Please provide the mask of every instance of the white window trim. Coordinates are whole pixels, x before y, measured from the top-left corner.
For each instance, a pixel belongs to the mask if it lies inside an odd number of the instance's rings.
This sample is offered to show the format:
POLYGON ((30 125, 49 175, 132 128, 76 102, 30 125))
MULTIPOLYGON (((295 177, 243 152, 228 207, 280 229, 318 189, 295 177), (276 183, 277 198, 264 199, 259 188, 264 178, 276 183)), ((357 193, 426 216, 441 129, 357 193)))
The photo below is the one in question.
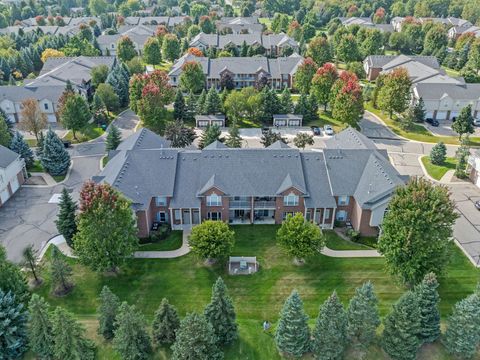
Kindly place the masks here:
POLYGON ((206 197, 206 200, 207 206, 221 206, 222 204, 222 197, 214 193, 212 193, 212 194, 206 197), (215 200, 215 201, 212 200, 216 199, 215 200))
POLYGON ((350 205, 349 204, 349 196, 339 196, 338 199, 338 204, 344 206, 350 205))
POLYGON ((284 206, 298 206, 299 202, 299 196, 292 193, 288 194, 290 195, 284 196, 284 206))

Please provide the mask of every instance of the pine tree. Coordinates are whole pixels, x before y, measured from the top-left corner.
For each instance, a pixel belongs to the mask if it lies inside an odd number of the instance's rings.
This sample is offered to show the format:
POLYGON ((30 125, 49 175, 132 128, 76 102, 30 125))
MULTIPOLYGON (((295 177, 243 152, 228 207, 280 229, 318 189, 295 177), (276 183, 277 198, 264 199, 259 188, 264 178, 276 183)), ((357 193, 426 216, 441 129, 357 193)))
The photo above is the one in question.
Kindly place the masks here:
POLYGON ((384 321, 383 342, 383 348, 393 360, 405 360, 416 359, 416 354, 420 344, 418 337, 420 332, 421 320, 421 314, 417 297, 412 291, 407 291, 393 306, 392 310, 387 316, 384 321))
POLYGON ((224 140, 220 139, 221 133, 221 131, 218 125, 210 125, 206 127, 206 128, 202 133, 200 137, 199 146, 200 149, 202 149, 209 145, 215 141, 222 141, 224 140))
POLYGON ((480 297, 477 289, 477 292, 458 302, 455 305, 452 312, 447 321, 447 327, 442 341, 448 352, 459 358, 472 358, 477 352, 480 337, 479 330, 480 306, 479 308, 480 297))
POLYGON ((414 290, 419 302, 421 323, 419 337, 424 343, 435 341, 441 334, 440 327, 440 315, 438 307, 440 299, 437 289, 439 285, 435 273, 430 273, 425 276, 423 280, 414 290))
POLYGON ((418 102, 415 105, 413 110, 415 119, 418 122, 424 122, 425 120, 426 115, 426 111, 424 103, 423 98, 420 98, 418 102))
POLYGON ((27 167, 29 167, 33 165, 34 161, 34 156, 33 152, 26 142, 25 141, 23 136, 20 132, 16 131, 14 135, 10 144, 10 149, 21 156, 24 160, 27 167))
POLYGON ((120 302, 119 298, 105 285, 102 289, 100 296, 100 305, 97 312, 99 315, 99 322, 98 333, 103 336, 107 340, 114 338, 115 322, 120 302))
POLYGON ((190 313, 181 321, 180 326, 176 334, 176 340, 172 347, 172 360, 188 360, 192 359, 199 360, 219 360, 223 359, 223 354, 217 345, 217 340, 212 325, 208 322, 204 316, 194 313, 190 313))
POLYGON ((106 149, 107 153, 110 151, 116 150, 119 145, 121 142, 121 133, 117 127, 113 124, 111 125, 110 125, 106 139, 106 149))
POLYGON ((95 357, 95 347, 92 341, 84 337, 85 330, 75 319, 73 315, 61 307, 57 307, 52 314, 52 318, 53 357, 54 359, 75 360, 79 359, 86 360, 93 360, 95 357))
MULTIPOLYGON (((0 109, 0 121, 6 122, 5 123, 7 128, 10 135, 13 137, 15 132, 14 129, 13 122, 10 121, 8 116, 6 112, 1 108, 0 109)), ((0 72, 1 70, 1 64, 0 66, 0 72)))
POLYGON ((68 245, 73 248, 74 247, 73 240, 73 236, 76 232, 77 228, 75 219, 77 207, 76 203, 72 199, 66 188, 63 188, 59 204, 59 210, 57 219, 55 222, 59 233, 63 235, 68 245))
POLYGON ((50 307, 47 301, 43 298, 36 294, 33 294, 29 304, 29 313, 28 332, 29 346, 33 353, 40 359, 53 359, 53 353, 52 324, 50 314, 50 307))
POLYGON ((206 114, 205 109, 207 93, 206 92, 204 88, 201 93, 196 102, 196 114, 206 114))
POLYGON ((281 112, 279 113, 285 114, 289 114, 293 112, 294 107, 290 91, 288 87, 285 87, 281 95, 280 100, 280 104, 281 112))
POLYGON ((1 288, 0 290, 0 355, 2 360, 12 360, 21 358, 27 348, 27 314, 24 309, 24 305, 18 302, 15 295, 10 292, 5 293, 1 288))
POLYGON ((11 136, 8 128, 6 122, 2 121, 0 121, 0 145, 7 147, 9 147, 11 143, 12 139, 12 136, 11 136))
POLYGON ((439 142, 432 147, 430 154, 430 160, 432 164, 439 165, 443 164, 445 162, 447 150, 445 145, 443 142, 439 142))
POLYGON ((144 317, 138 311, 134 305, 129 305, 124 301, 120 306, 116 317, 114 335, 113 346, 119 353, 124 360, 140 360, 148 358, 151 350, 150 338, 146 330, 146 323, 144 317))
POLYGON ((184 117, 184 121, 187 122, 192 122, 195 120, 195 116, 197 113, 197 108, 198 110, 197 103, 195 97, 192 92, 190 92, 186 102, 185 112, 184 117))
POLYGON ((363 346, 366 347, 372 343, 376 335, 376 330, 380 324, 380 319, 378 311, 378 300, 374 292, 374 288, 372 283, 369 280, 360 287, 356 289, 355 294, 350 301, 347 312, 348 326, 347 331, 348 337, 363 346))
POLYGON ((209 90, 206 99, 204 107, 204 112, 207 114, 215 115, 221 111, 221 101, 217 91, 216 90, 214 86, 212 86, 209 90))
POLYGON ((163 298, 159 307, 154 315, 154 319, 152 323, 152 331, 154 342, 159 345, 168 344, 172 344, 175 340, 175 334, 180 324, 179 316, 175 307, 169 303, 167 299, 163 298))
POLYGON ((211 301, 206 307, 204 313, 205 317, 211 324, 217 337, 219 345, 227 345, 234 341, 238 336, 238 331, 236 321, 236 316, 234 307, 226 286, 221 277, 219 277, 213 286, 211 301))
POLYGON ((313 334, 312 349, 314 357, 321 360, 330 360, 341 359, 346 346, 347 338, 347 317, 344 309, 335 291, 333 293, 322 305, 318 316, 313 334))
POLYGON ((186 107, 185 102, 182 91, 179 89, 177 89, 173 107, 173 116, 175 120, 184 120, 185 118, 186 107))
POLYGON ((54 293, 63 294, 67 293, 73 286, 70 280, 72 273, 72 269, 62 257, 59 250, 54 244, 51 255, 50 272, 51 281, 52 285, 52 289, 54 293))
POLYGON ((234 123, 230 128, 227 136, 225 140, 225 143, 228 147, 233 148, 241 148, 243 142, 243 138, 240 135, 238 126, 234 123))
POLYGON ((280 316, 275 335, 275 340, 277 348, 282 355, 289 357, 299 358, 310 350, 310 330, 308 326, 308 316, 304 313, 303 303, 297 291, 294 289, 285 302, 281 311, 280 316))
POLYGON ((65 149, 64 145, 62 142, 52 129, 50 128, 45 136, 43 150, 41 156, 41 162, 44 170, 54 176, 67 174, 66 173, 70 166, 71 162, 69 153, 65 149))

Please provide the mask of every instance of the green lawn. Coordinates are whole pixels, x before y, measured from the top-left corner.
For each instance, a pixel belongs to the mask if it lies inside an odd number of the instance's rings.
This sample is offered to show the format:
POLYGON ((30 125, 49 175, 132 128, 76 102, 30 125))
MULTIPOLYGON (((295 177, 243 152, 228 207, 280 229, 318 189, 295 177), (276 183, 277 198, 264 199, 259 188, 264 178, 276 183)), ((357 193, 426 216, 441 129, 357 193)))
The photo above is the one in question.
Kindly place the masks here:
POLYGON ((361 250, 372 249, 365 245, 346 240, 338 235, 333 231, 323 231, 324 235, 326 239, 326 245, 329 249, 336 250, 361 250))
MULTIPOLYGON (((50 280, 44 272, 44 285, 34 291, 47 298, 51 304, 64 306, 78 316, 88 328, 88 333, 101 345, 99 359, 118 359, 109 345, 99 340, 95 332, 94 314, 98 305, 97 297, 103 285, 107 285, 122 299, 136 305, 150 321, 162 298, 167 297, 178 309, 182 316, 191 311, 201 312, 210 299, 212 285, 218 276, 222 276, 227 284, 237 312, 240 334, 240 339, 226 350, 226 359, 248 359, 263 360, 280 359, 276 351, 272 335, 263 333, 261 325, 265 318, 274 323, 284 301, 293 289, 297 288, 301 295, 312 326, 320 305, 335 289, 346 306, 357 286, 368 280, 372 281, 380 301, 379 306, 382 317, 388 312, 391 306, 405 290, 398 282, 384 271, 384 261, 380 258, 331 258, 319 255, 307 260, 305 265, 297 266, 276 247, 275 234, 278 227, 274 225, 232 226, 236 233, 236 243, 231 255, 257 256, 260 266, 259 272, 249 276, 228 276, 225 262, 209 268, 191 254, 175 259, 130 259, 122 273, 115 277, 96 274, 80 265, 73 259, 68 260, 72 265, 76 286, 70 294, 62 298, 55 298, 50 293, 50 280)), ((451 310, 453 304, 473 291, 478 280, 479 271, 472 266, 459 249, 452 244, 451 262, 445 275, 440 278, 440 306, 443 320, 451 310)), ((433 344, 418 356, 418 360, 449 359, 440 344, 433 344)), ((387 358, 377 346, 372 346, 365 359, 374 360, 387 358)), ((152 359, 169 359, 169 352, 161 348, 152 359)))
MULTIPOLYGON (((391 119, 385 114, 381 111, 377 109, 373 108, 372 104, 365 102, 365 109, 373 113, 382 119, 391 130, 396 134, 409 139, 424 142, 436 143, 441 141, 447 144, 459 145, 458 136, 438 136, 434 135, 423 126, 418 124, 414 124, 413 128, 409 131, 402 129, 396 121, 391 119)), ((471 136, 473 137, 469 137, 469 145, 474 146, 480 146, 480 137, 475 137, 471 136)))
POLYGON ((331 125, 336 133, 337 133, 349 126, 347 124, 337 120, 333 119, 330 112, 328 111, 319 110, 318 115, 319 113, 319 117, 317 120, 311 121, 305 121, 303 125, 304 126, 318 126, 323 127, 326 125, 331 125))
POLYGON ((138 250, 141 251, 164 251, 175 250, 181 247, 182 243, 182 231, 172 231, 166 239, 161 240, 157 242, 152 243, 140 244, 138 250))
POLYGON ((37 145, 37 140, 35 139, 25 139, 25 140, 29 146, 30 147, 36 147, 37 145))
POLYGON ((109 158, 106 154, 103 158, 102 156, 101 162, 102 160, 102 166, 105 167, 109 160, 109 158))
MULTIPOLYGON (((31 173, 34 172, 45 172, 39 160, 35 160, 33 165, 27 168, 27 171, 31 173)), ((60 182, 64 180, 66 176, 66 173, 65 175, 53 176, 52 177, 56 182, 60 182)))
POLYGON ((433 178, 437 180, 440 180, 445 174, 448 170, 455 170, 456 164, 457 163, 456 159, 451 157, 447 157, 445 163, 442 165, 436 165, 431 163, 429 156, 422 156, 421 160, 428 174, 433 178))
POLYGON ((66 140, 70 141, 74 143, 79 143, 88 141, 97 138, 103 134, 104 130, 100 127, 99 127, 95 124, 89 123, 85 128, 80 131, 77 131, 76 134, 77 139, 75 139, 74 140, 72 131, 67 132, 65 136, 64 136, 62 140, 66 140))

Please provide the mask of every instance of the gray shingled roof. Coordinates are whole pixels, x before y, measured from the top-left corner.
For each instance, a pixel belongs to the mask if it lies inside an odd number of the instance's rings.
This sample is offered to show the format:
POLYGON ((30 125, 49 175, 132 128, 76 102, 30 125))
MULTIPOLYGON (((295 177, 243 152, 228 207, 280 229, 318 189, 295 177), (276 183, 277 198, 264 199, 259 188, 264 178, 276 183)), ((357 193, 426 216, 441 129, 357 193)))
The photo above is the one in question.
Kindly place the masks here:
POLYGON ((417 56, 409 55, 411 56, 403 55, 369 55, 365 60, 371 68, 382 68, 387 64, 391 67, 396 66, 400 66, 410 61, 416 61, 435 69, 440 69, 440 64, 435 56, 417 56))
POLYGON ((6 168, 15 161, 19 156, 19 155, 6 147, 2 145, 0 145, 0 168, 6 168))
POLYGON ((438 100, 445 96, 448 96, 455 100, 476 100, 480 99, 480 84, 466 84, 460 85, 449 83, 444 83, 440 82, 433 85, 429 83, 422 83, 424 82, 414 84, 413 89, 414 93, 425 100, 438 100))
POLYGON ((116 151, 129 150, 154 149, 170 148, 171 142, 168 140, 159 136, 150 130, 145 128, 142 128, 136 132, 123 141, 121 143, 117 148, 116 151))
POLYGON ((348 128, 336 134, 330 138, 325 141, 326 147, 332 149, 368 149, 377 150, 376 146, 373 141, 368 138, 367 137, 351 127, 348 128))

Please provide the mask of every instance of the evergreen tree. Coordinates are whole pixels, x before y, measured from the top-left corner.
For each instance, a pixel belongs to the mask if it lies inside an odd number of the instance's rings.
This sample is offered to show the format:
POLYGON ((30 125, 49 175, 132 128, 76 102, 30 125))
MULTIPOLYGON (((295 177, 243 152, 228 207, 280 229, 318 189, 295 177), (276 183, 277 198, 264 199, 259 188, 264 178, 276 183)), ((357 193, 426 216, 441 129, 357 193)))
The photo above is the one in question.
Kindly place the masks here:
POLYGON ((418 102, 414 105, 414 116, 416 121, 419 122, 424 122, 426 117, 426 111, 424 103, 423 98, 420 98, 418 102))
POLYGON ((387 316, 384 321, 383 342, 383 348, 393 360, 403 360, 416 359, 417 351, 420 345, 420 341, 418 337, 421 325, 421 314, 417 297, 412 291, 407 291, 393 306, 392 310, 387 316))
POLYGON ((33 294, 29 304, 29 313, 28 332, 29 346, 32 351, 38 358, 47 360, 53 358, 52 324, 50 316, 50 307, 47 301, 43 298, 36 294, 33 294))
POLYGON ((0 244, 0 289, 6 292, 10 292, 15 295, 16 299, 20 302, 26 304, 30 298, 30 294, 28 286, 26 279, 25 274, 20 268, 20 267, 8 260, 5 248, 0 244))
POLYGON ((44 142, 43 150, 41 156, 41 163, 45 171, 49 173, 54 176, 67 174, 66 173, 71 163, 70 155, 65 149, 64 144, 50 127, 45 137, 44 142))
POLYGON ((425 276, 423 280, 415 289, 415 294, 418 298, 420 310, 420 317, 421 323, 419 337, 423 343, 435 341, 440 335, 440 315, 438 307, 440 299, 437 289, 439 285, 435 273, 430 273, 425 276))
POLYGON ((114 335, 113 346, 120 354, 123 360, 140 360, 148 358, 151 350, 150 338, 146 330, 146 323, 144 318, 138 311, 134 305, 129 305, 124 301, 120 306, 116 317, 114 335))
POLYGON ((212 325, 208 322, 204 316, 195 313, 191 313, 186 315, 184 319, 180 322, 180 326, 176 334, 176 340, 172 347, 172 360, 188 360, 192 359, 199 360, 219 360, 223 359, 223 354, 217 345, 217 340, 212 325))
POLYGON ((156 311, 154 315, 154 319, 152 323, 152 329, 153 339, 156 344, 160 345, 173 343, 175 340, 175 336, 176 332, 180 325, 180 320, 176 308, 168 302, 167 298, 163 298, 161 303, 159 307, 156 311))
POLYGON ((240 56, 243 57, 247 57, 247 55, 248 57, 249 47, 246 42, 247 41, 243 41, 240 51, 240 56))
POLYGON ((128 69, 124 66, 116 64, 112 69, 108 75, 106 81, 106 83, 112 86, 115 92, 118 96, 120 101, 120 106, 127 106, 129 99, 129 76, 128 69))
POLYGON ((97 311, 99 315, 99 322, 98 333, 104 337, 104 339, 109 340, 114 337, 115 326, 115 322, 120 302, 119 298, 105 285, 102 289, 100 296, 100 305, 97 311))
POLYGON ((209 90, 205 100, 204 111, 205 114, 209 114, 214 115, 220 112, 221 110, 221 101, 217 91, 216 90, 214 86, 212 86, 209 90))
POLYGON ((196 114, 206 114, 205 109, 207 93, 206 92, 204 88, 197 100, 196 105, 196 114))
MULTIPOLYGON (((6 122, 5 123, 9 133, 13 138, 15 132, 14 129, 13 122, 10 121, 6 112, 1 108, 0 109, 0 121, 6 122)), ((0 66, 0 73, 1 71, 1 64, 0 66)))
POLYGON ((195 116, 197 113, 197 108, 198 110, 197 103, 195 97, 192 92, 190 92, 186 102, 185 112, 184 117, 184 121, 187 122, 192 122, 195 120, 195 116))
POLYGON ((221 277, 219 277, 213 287, 211 301, 206 307, 204 313, 207 320, 211 323, 219 345, 227 345, 234 341, 238 336, 238 331, 236 321, 236 316, 233 304, 228 292, 227 288, 221 277))
POLYGON ((230 128, 228 132, 228 134, 225 140, 225 144, 229 147, 232 148, 241 148, 243 142, 243 138, 240 135, 238 126, 234 123, 230 128))
POLYGON ((73 286, 70 280, 72 274, 72 270, 69 264, 63 259, 61 254, 57 247, 54 244, 51 255, 50 270, 50 274, 52 286, 53 293, 63 294, 67 293, 73 286))
POLYGON ((63 188, 59 204, 59 210, 57 219, 55 222, 59 233, 63 235, 67 243, 70 247, 74 247, 73 241, 73 236, 77 230, 75 218, 76 214, 77 206, 68 192, 66 188, 63 188))
POLYGON ((0 145, 7 147, 9 147, 11 143, 12 139, 12 136, 11 136, 8 128, 6 122, 2 121, 0 121, 0 145))
POLYGON ((1 359, 8 360, 21 359, 27 348, 27 314, 24 309, 24 305, 18 302, 15 295, 11 292, 5 293, 0 287, 0 351, 1 359))
POLYGON ((192 144, 196 137, 196 134, 194 129, 184 125, 183 121, 172 121, 174 122, 169 122, 166 126, 165 130, 164 135, 166 139, 171 141, 171 147, 178 148, 184 148, 192 144))
POLYGON ((443 164, 445 162, 447 150, 445 145, 443 142, 439 142, 432 147, 430 154, 430 160, 432 164, 439 165, 443 164))
POLYGON ((76 321, 73 315, 61 307, 57 307, 52 314, 52 318, 53 358, 55 359, 70 360, 93 360, 95 357, 95 347, 92 341, 86 338, 84 334, 85 332, 84 328, 76 321))
POLYGON ((33 152, 24 139, 23 135, 20 132, 16 131, 14 135, 10 144, 10 149, 21 156, 24 160, 27 167, 29 167, 33 165, 34 161, 34 156, 33 152))
POLYGON ((347 331, 348 337, 363 346, 366 347, 372 343, 376 335, 376 330, 380 324, 380 319, 378 311, 378 300, 374 292, 374 288, 372 283, 369 281, 356 289, 355 294, 351 299, 347 310, 348 326, 347 331))
POLYGON ((218 125, 210 125, 206 127, 206 129, 202 132, 199 143, 199 148, 202 149, 209 145, 215 141, 222 141, 224 140, 220 138, 221 134, 221 131, 218 125))
POLYGON ((110 151, 116 150, 119 145, 121 142, 121 133, 117 127, 113 124, 111 124, 109 128, 108 133, 106 139, 106 149, 107 153, 110 151))
POLYGON ((271 123, 273 114, 278 114, 281 109, 281 105, 277 95, 273 89, 265 86, 260 93, 261 99, 260 117, 261 121, 265 124, 271 123))
POLYGON ((281 354, 285 356, 298 358, 302 356, 310 350, 310 330, 308 326, 308 316, 304 313, 303 303, 297 291, 294 289, 285 302, 281 311, 280 316, 275 335, 275 340, 277 348, 281 354))
POLYGON ((344 309, 335 291, 322 305, 318 316, 313 334, 312 349, 314 357, 321 360, 330 360, 341 359, 346 346, 347 338, 347 317, 344 309))
POLYGON ((289 114, 293 112, 294 107, 293 102, 291 97, 291 93, 288 87, 285 87, 281 95, 280 100, 280 109, 281 109, 280 113, 283 114, 289 114))
POLYGON ((467 159, 470 153, 469 149, 466 145, 462 144, 456 151, 456 152, 455 156, 457 161, 454 175, 458 178, 466 178, 467 176, 466 171, 467 163, 467 159))
POLYGON ((181 90, 177 88, 177 90, 174 102, 173 111, 173 116, 175 120, 185 120, 185 116, 186 108, 185 101, 181 90))
POLYGON ((477 289, 477 292, 458 302, 454 306, 452 314, 448 317, 446 330, 443 339, 443 343, 449 353, 454 355, 459 358, 472 358, 477 352, 480 337, 479 330, 480 307, 479 306, 480 297, 477 289))

